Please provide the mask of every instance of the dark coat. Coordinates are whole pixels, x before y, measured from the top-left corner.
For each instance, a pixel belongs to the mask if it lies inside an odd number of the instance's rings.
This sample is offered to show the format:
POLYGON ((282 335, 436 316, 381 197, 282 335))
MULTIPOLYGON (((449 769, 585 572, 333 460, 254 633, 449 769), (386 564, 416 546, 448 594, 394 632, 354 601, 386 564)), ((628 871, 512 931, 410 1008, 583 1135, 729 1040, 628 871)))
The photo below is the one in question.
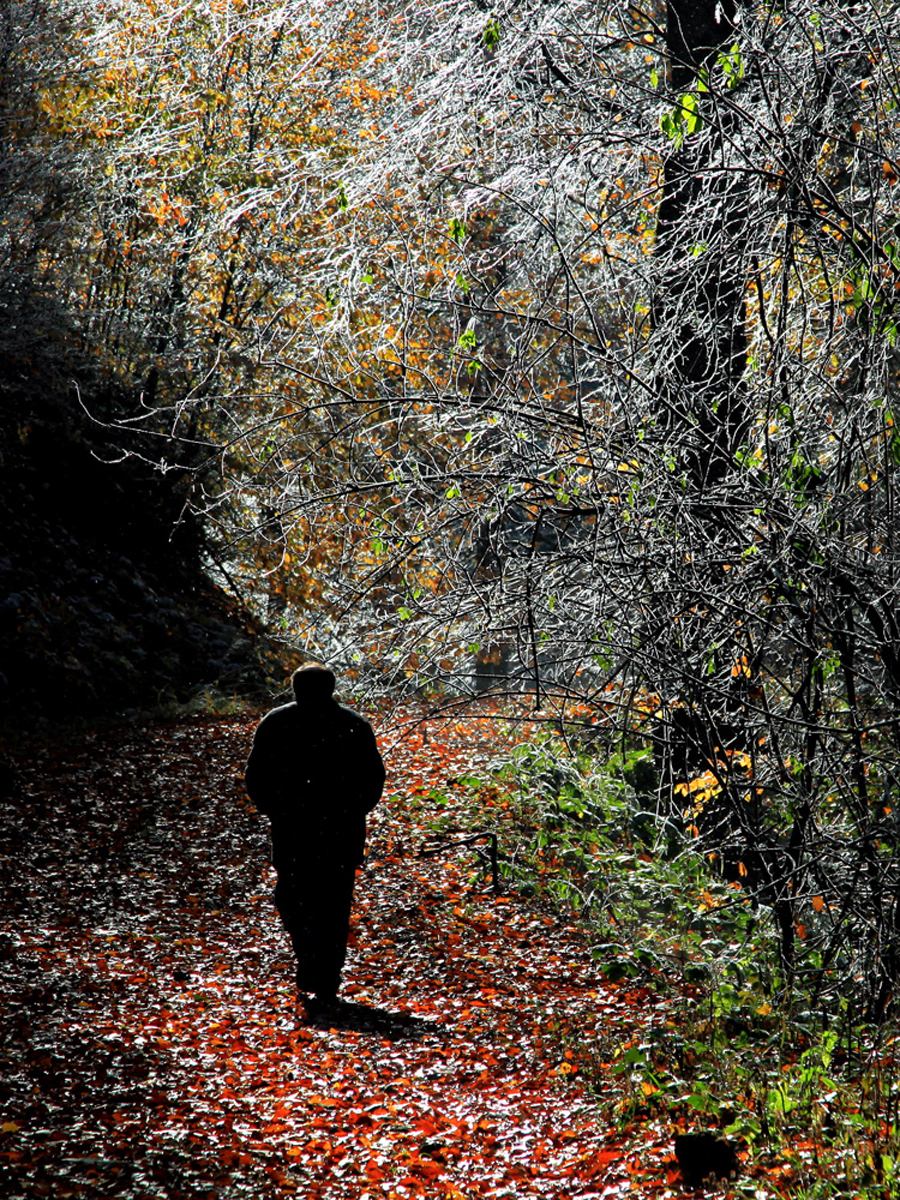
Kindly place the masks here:
POLYGON ((244 779, 252 801, 271 819, 273 863, 279 873, 274 898, 297 957, 297 985, 301 990, 332 997, 338 991, 345 959, 356 866, 363 861, 367 814, 380 798, 386 775, 371 726, 362 718, 328 697, 288 704, 267 714, 257 728, 244 779))
POLYGON ((377 804, 383 789, 385 771, 371 727, 363 718, 329 698, 307 704, 289 703, 268 713, 257 728, 245 775, 246 788, 255 805, 272 820, 274 863, 289 849, 293 853, 308 848, 320 862, 359 864, 363 859, 366 814, 377 804))

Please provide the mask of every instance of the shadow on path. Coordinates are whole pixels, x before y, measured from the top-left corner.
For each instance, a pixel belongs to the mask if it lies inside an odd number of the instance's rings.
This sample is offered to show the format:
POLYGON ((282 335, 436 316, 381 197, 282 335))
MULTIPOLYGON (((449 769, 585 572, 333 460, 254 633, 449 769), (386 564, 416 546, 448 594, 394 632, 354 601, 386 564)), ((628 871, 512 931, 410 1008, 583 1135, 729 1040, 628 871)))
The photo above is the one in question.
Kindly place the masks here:
POLYGON ((307 1005, 304 1024, 320 1029, 332 1029, 375 1034, 393 1040, 414 1040, 430 1035, 441 1035, 445 1028, 438 1022, 359 1003, 338 1000, 337 1004, 322 1008, 317 1007, 314 1002, 307 1005))

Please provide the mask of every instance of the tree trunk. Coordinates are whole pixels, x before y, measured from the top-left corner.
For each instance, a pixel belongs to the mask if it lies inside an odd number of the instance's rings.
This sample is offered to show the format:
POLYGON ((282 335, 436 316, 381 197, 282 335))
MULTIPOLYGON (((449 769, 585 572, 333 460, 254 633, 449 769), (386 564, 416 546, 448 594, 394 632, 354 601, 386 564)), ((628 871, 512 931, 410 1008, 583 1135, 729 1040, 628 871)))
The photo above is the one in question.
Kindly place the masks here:
POLYGON ((742 383, 747 353, 745 300, 747 199, 737 173, 727 171, 726 107, 717 98, 729 85, 718 59, 736 43, 736 7, 732 0, 669 0, 665 24, 672 100, 671 149, 664 160, 656 237, 661 283, 654 298, 652 322, 666 349, 660 391, 664 425, 682 447, 682 462, 688 467, 691 484, 700 491, 724 474, 744 434, 746 422, 742 383))

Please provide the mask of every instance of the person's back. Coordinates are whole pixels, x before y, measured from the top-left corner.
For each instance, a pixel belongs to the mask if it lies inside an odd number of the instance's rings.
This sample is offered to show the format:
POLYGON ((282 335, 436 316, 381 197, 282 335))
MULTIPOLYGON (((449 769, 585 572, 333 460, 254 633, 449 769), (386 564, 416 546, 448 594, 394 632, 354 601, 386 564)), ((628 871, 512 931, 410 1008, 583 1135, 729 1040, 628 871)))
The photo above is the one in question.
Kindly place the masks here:
POLYGON ((271 818, 273 862, 279 874, 274 898, 297 955, 297 987, 330 1001, 336 994, 344 961, 355 872, 363 857, 366 815, 379 800, 386 775, 370 724, 333 700, 334 674, 320 664, 310 664, 293 673, 294 702, 270 711, 257 728, 245 778, 248 793, 258 808, 271 818))

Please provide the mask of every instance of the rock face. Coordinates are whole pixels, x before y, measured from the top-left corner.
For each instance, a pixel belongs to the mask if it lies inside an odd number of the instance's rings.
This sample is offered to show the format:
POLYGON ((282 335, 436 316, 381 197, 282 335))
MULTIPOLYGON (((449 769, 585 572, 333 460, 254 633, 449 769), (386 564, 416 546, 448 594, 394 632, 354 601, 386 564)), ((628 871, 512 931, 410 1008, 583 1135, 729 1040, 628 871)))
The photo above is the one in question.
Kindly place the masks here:
POLYGON ((227 695, 259 695, 274 663, 266 638, 244 610, 211 582, 202 570, 203 532, 191 517, 181 520, 186 472, 159 473, 136 457, 111 466, 100 459, 116 457, 87 421, 74 395, 49 395, 38 377, 11 379, 0 369, 0 726, 12 729, 137 710, 152 710, 212 688, 227 695))

